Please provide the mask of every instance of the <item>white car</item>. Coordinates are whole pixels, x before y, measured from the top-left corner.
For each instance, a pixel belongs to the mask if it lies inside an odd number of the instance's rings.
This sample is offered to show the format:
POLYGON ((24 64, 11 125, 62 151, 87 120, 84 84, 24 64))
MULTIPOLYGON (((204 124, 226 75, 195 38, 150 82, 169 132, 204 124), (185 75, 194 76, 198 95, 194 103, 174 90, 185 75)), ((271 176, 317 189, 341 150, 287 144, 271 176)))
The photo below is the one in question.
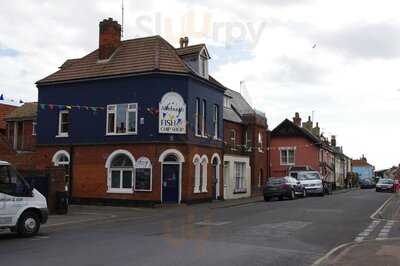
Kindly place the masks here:
POLYGON ((298 172, 294 172, 290 173, 291 176, 295 178, 305 187, 307 195, 314 194, 316 194, 320 196, 324 196, 324 188, 321 176, 320 176, 319 172, 315 171, 296 171, 298 172))
POLYGON ((17 232, 22 236, 31 236, 37 234, 40 228, 40 225, 47 222, 48 214, 47 202, 45 197, 35 189, 28 184, 8 162, 0 161, 0 229, 9 229, 13 232, 17 232))

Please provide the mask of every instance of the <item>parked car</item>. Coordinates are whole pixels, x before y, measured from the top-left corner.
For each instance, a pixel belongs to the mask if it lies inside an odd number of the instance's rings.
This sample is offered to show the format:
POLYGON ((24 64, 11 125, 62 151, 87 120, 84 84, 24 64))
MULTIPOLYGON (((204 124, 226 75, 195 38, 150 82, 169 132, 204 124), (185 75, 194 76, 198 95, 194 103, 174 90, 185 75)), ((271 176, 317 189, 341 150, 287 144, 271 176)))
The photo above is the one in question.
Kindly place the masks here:
POLYGON ((284 197, 294 200, 297 196, 306 197, 306 190, 304 186, 298 181, 290 176, 278 178, 273 178, 268 181, 263 190, 264 198, 265 201, 268 201, 273 198, 278 197, 281 201, 284 197))
POLYGON ((376 192, 386 191, 394 193, 396 191, 395 184, 394 180, 392 179, 385 178, 381 178, 376 185, 376 192))
POLYGON ((17 232, 22 236, 32 236, 38 233, 41 224, 46 223, 48 216, 47 202, 45 197, 35 189, 29 185, 8 162, 0 161, 0 229, 9 229, 13 232, 17 232))
POLYGON ((324 196, 324 195, 327 190, 329 194, 329 190, 324 188, 323 182, 319 172, 315 171, 299 171, 297 172, 293 172, 292 171, 291 176, 295 178, 305 187, 307 196, 308 195, 315 194, 320 196, 324 196))
POLYGON ((360 188, 363 189, 375 188, 375 183, 372 179, 368 178, 363 178, 365 179, 360 179, 359 182, 360 188))

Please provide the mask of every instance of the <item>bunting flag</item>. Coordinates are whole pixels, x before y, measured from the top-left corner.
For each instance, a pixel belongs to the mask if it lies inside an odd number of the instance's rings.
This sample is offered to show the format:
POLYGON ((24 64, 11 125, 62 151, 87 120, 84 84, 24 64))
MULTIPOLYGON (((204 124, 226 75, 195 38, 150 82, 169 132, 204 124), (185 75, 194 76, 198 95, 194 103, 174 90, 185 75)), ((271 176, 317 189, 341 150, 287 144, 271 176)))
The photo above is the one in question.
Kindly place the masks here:
POLYGON ((49 109, 50 110, 55 110, 53 109, 62 110, 83 110, 96 112, 99 111, 107 109, 104 107, 83 106, 75 105, 69 105, 51 104, 40 104, 40 108, 43 110, 49 109))

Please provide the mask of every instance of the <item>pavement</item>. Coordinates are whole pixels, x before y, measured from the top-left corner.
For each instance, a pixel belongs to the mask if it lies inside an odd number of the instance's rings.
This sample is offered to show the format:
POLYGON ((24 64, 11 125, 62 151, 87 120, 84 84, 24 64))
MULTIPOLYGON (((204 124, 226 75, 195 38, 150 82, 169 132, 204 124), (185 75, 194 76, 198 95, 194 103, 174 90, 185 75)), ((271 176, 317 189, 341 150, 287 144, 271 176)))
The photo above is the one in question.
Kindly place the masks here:
POLYGON ((375 213, 371 215, 371 222, 368 227, 357 235, 353 241, 339 246, 314 263, 314 265, 324 265, 328 266, 335 265, 348 266, 352 265, 375 266, 377 265, 394 266, 400 265, 400 194, 398 193, 392 195, 375 213))
MULTIPOLYGON (((170 208, 147 209, 88 206, 72 206, 71 213, 66 216, 51 216, 48 223, 36 237, 25 239, 8 232, 0 234, 0 256, 2 265, 60 266, 69 265, 83 265, 87 266, 104 265, 149 265, 153 266, 186 265, 230 265, 310 265, 326 257, 333 258, 325 254, 345 243, 355 244, 355 238, 371 225, 371 214, 375 213, 392 195, 387 193, 376 193, 372 190, 352 190, 345 193, 340 193, 324 197, 308 197, 304 199, 264 202, 259 199, 218 202, 170 208)), ((375 228, 379 234, 386 225, 382 220, 375 228)), ((397 233, 397 227, 393 226, 387 238, 397 233)), ((365 245, 369 238, 357 244, 365 245)), ((384 253, 391 249, 386 247, 384 253)), ((379 236, 370 234, 375 238, 379 236)))

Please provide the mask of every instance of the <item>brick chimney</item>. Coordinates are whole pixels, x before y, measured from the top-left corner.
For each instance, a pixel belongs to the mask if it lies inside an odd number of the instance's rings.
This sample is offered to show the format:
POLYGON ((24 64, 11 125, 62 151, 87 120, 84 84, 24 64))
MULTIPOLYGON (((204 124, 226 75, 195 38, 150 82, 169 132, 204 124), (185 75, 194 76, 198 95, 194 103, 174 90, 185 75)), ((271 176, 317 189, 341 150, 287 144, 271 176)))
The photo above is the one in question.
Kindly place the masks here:
POLYGON ((308 119, 308 121, 303 123, 302 126, 303 128, 308 130, 308 131, 312 132, 313 126, 313 122, 311 120, 311 116, 309 116, 308 119))
POLYGON ((105 19, 99 23, 99 60, 106 60, 110 58, 115 51, 121 44, 121 26, 118 22, 113 20, 112 18, 107 18, 109 19, 105 19))
POLYGON ((319 123, 317 122, 315 127, 313 129, 313 134, 318 137, 320 137, 320 130, 319 123))
POLYGON ((336 147, 337 143, 336 142, 336 137, 337 136, 333 135, 331 137, 331 145, 334 147, 336 147))
POLYGON ((298 112, 296 112, 295 115, 295 117, 293 117, 293 122, 296 126, 301 127, 301 118, 298 112))

